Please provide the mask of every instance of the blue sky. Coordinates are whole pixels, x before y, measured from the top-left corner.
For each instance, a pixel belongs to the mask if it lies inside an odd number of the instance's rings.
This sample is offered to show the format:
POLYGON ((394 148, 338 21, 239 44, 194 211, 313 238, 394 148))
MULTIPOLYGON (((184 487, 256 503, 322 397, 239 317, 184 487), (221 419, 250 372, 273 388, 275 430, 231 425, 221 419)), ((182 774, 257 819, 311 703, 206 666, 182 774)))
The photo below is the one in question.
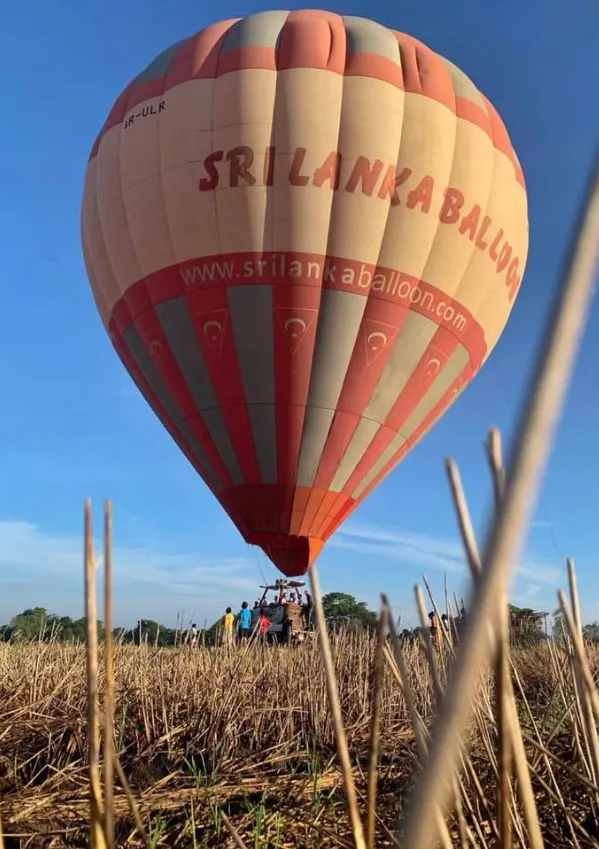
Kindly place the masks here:
MULTIPOLYGON (((126 83, 165 47, 217 19, 244 15, 280 4, 225 1, 213 8, 192 0, 89 0, 64 0, 53 4, 32 0, 0 7, 0 234, 0 280, 4 317, 0 339, 0 587, 0 621, 35 603, 65 614, 82 615, 81 532, 84 497, 93 497, 98 528, 102 498, 112 497, 115 507, 116 618, 123 625, 145 616, 173 624, 178 610, 195 611, 196 622, 212 621, 225 605, 253 598, 263 575, 276 576, 259 550, 248 548, 136 391, 109 344, 93 305, 80 250, 79 217, 84 173, 89 149, 112 103, 126 83)), ((488 364, 447 416, 329 543, 319 563, 324 590, 346 590, 375 605, 379 589, 388 591, 396 610, 413 620, 413 587, 423 572, 440 593, 446 569, 451 589, 463 592, 465 574, 442 460, 450 454, 459 462, 477 528, 484 532, 491 494, 482 446, 489 426, 498 425, 509 445, 582 194, 599 138, 596 81, 599 77, 599 6, 592 0, 544 0, 542 14, 533 0, 507 0, 499 6, 465 0, 407 0, 400 4, 377 0, 366 5, 350 0, 342 6, 332 2, 333 11, 369 16, 421 39, 465 70, 502 113, 524 169, 529 195, 531 247, 525 280, 508 326, 488 364)), ((597 380, 599 305, 595 303, 537 512, 513 593, 515 602, 553 610, 565 555, 576 558, 585 619, 599 619, 599 589, 596 479, 599 466, 599 387, 597 380)))

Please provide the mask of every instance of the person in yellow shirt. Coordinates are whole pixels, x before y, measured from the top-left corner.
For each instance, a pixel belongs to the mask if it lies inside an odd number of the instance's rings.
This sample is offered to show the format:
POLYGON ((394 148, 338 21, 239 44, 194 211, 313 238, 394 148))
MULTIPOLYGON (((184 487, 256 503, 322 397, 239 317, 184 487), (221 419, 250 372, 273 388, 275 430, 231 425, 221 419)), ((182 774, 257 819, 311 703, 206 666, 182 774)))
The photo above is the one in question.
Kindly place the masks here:
POLYGON ((229 646, 233 644, 233 627, 235 618, 230 607, 228 607, 225 614, 224 619, 224 644, 229 646))

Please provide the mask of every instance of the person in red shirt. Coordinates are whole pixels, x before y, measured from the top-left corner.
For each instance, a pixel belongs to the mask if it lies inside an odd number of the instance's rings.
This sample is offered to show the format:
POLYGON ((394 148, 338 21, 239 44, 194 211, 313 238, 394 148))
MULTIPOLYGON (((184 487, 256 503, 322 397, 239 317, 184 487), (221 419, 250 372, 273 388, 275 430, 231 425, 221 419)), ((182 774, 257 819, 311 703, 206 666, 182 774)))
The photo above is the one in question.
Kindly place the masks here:
POLYGON ((267 616, 261 611, 259 619, 259 630, 260 638, 262 642, 266 642, 267 638, 267 634, 270 628, 271 623, 267 616))

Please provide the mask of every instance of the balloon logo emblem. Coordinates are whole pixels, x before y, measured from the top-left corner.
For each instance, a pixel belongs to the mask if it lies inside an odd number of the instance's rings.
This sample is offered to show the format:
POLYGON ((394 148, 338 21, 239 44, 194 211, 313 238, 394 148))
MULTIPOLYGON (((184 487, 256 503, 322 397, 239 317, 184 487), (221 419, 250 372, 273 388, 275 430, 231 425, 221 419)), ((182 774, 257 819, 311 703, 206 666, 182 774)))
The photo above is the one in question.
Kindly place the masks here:
POLYGON ((434 357, 428 361, 425 374, 427 378, 431 379, 435 377, 441 368, 441 362, 438 358, 434 357))
POLYGON ((211 318, 206 319, 206 315, 201 323, 202 333, 202 337, 210 348, 217 356, 221 356, 225 332, 227 314, 227 310, 220 310, 213 314, 211 318))
POLYGON ((388 343, 388 337, 382 332, 376 331, 369 334, 367 338, 367 344, 371 350, 376 356, 388 343))
POLYGON ((370 366, 388 347, 398 334, 398 328, 379 322, 366 319, 364 322, 364 335, 367 365, 370 366))
POLYGON ((161 359, 163 351, 160 342, 156 340, 152 340, 149 345, 150 351, 154 359, 161 359))
POLYGON ((297 310, 290 308, 281 308, 277 310, 278 318, 288 346, 293 357, 296 354, 315 318, 317 311, 308 309, 297 310), (304 318, 300 317, 299 313, 303 314, 304 318))
POLYGON ((443 351, 433 346, 429 349, 426 361, 421 373, 420 386, 428 386, 435 380, 437 376, 447 363, 448 355, 443 351))
POLYGON ((307 328, 306 324, 301 318, 291 318, 285 321, 284 328, 288 335, 291 348, 296 350, 303 337, 307 328))

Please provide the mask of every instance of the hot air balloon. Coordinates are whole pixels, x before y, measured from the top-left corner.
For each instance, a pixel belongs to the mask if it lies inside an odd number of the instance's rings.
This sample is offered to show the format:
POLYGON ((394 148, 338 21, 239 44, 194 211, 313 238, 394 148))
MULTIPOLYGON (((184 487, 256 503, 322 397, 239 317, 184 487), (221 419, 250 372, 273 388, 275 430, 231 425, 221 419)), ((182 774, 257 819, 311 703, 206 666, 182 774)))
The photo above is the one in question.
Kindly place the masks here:
POLYGON ((87 169, 82 210, 82 248, 97 308, 120 359, 145 398, 249 544, 259 545, 285 576, 302 576, 338 527, 434 425, 474 377, 495 346, 518 295, 528 251, 527 199, 522 171, 504 125, 494 107, 461 70, 416 39, 363 18, 310 10, 265 12, 212 25, 161 53, 118 97, 92 149, 87 169))

